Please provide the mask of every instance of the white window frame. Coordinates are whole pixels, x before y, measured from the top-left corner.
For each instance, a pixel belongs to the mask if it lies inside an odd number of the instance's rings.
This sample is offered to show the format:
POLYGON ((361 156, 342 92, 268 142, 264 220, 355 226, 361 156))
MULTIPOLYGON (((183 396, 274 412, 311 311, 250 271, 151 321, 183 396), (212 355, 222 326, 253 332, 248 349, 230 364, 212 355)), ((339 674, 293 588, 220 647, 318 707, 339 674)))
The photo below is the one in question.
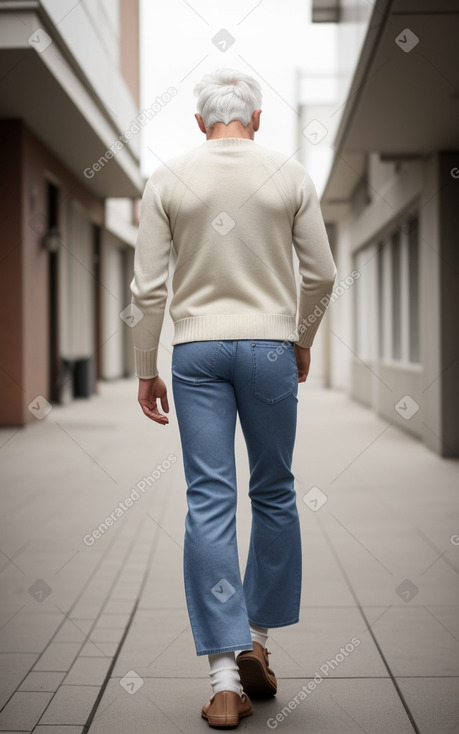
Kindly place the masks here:
POLYGON ((355 343, 357 356, 364 361, 370 361, 374 358, 382 364, 395 368, 416 371, 421 371, 421 361, 415 362, 410 361, 410 306, 409 249, 408 227, 411 220, 417 217, 419 229, 419 214, 417 208, 409 211, 383 234, 374 239, 368 244, 354 252, 354 262, 357 270, 363 257, 367 255, 367 263, 373 256, 374 264, 367 282, 358 284, 359 289, 355 303, 366 301, 366 316, 372 324, 375 331, 373 340, 366 337, 367 330, 359 324, 359 314, 354 309, 355 343), (392 319, 393 297, 392 264, 392 238, 396 231, 400 232, 400 308, 401 354, 400 358, 393 358, 393 324, 392 319), (378 250, 382 246, 382 293, 379 292, 380 276, 378 250), (382 316, 383 334, 379 335, 380 321, 379 311, 382 307, 382 316), (372 279, 374 288, 372 293, 370 280, 372 279), (383 348, 380 354, 380 343, 383 348))

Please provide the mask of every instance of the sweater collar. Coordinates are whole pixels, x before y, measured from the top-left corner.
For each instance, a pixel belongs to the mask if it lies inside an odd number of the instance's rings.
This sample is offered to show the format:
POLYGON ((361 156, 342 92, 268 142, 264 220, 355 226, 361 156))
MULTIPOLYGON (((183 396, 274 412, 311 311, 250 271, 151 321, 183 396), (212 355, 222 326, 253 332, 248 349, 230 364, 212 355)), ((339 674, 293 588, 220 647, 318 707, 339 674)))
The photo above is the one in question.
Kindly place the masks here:
POLYGON ((224 138, 219 138, 207 140, 201 145, 211 148, 236 148, 251 147, 255 145, 255 141, 248 138, 232 137, 228 137, 224 138))

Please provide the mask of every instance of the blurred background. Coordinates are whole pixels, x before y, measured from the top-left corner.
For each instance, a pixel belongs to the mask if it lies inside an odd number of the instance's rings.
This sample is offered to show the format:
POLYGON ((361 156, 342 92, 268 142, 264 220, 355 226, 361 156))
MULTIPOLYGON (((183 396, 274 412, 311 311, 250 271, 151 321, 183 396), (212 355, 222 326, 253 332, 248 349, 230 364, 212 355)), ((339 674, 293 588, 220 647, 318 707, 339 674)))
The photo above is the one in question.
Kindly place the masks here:
MULTIPOLYGON (((304 545, 302 618, 296 627, 270 631, 269 646, 281 689, 243 725, 255 732, 277 727, 294 733, 449 734, 459 731, 458 471, 459 439, 458 321, 459 225, 459 0, 166 0, 9 0, 0 3, 0 456, 2 513, 0 551, 0 731, 82 734, 202 732, 200 708, 209 692, 206 661, 195 656, 182 585, 183 524, 186 511, 185 482, 170 379, 172 324, 167 309, 157 363, 171 395, 170 425, 165 429, 145 419, 138 405, 129 304, 140 201, 147 178, 160 163, 205 141, 195 121, 194 86, 207 72, 224 66, 254 75, 263 88, 263 114, 255 142, 301 161, 316 186, 338 272, 332 300, 314 343, 310 378, 301 388, 294 470, 304 545), (307 679, 326 668, 328 680, 285 720, 277 718, 307 679), (337 667, 328 665, 348 644, 354 651, 337 667)), ((250 533, 249 470, 242 433, 237 425, 238 532, 242 570, 250 533)))
MULTIPOLYGON (((35 418, 30 406, 38 395, 53 405, 97 393, 99 381, 133 376, 133 361, 129 325, 119 316, 129 303, 139 203, 146 179, 160 162, 204 141, 193 117, 195 106, 192 88, 205 72, 225 65, 253 74, 263 86, 263 122, 256 142, 297 158, 306 166, 316 184, 338 269, 337 292, 317 341, 311 379, 344 391, 382 416, 389 416, 441 455, 458 454, 457 314, 459 93, 454 39, 457 28, 458 2, 337 0, 286 0, 281 11, 275 2, 232 2, 228 6, 210 1, 155 3, 130 0, 46 0, 28 3, 11 1, 1 5, 0 67, 1 81, 1 242, 2 342, 1 425, 20 426, 35 418), (410 396, 412 416, 392 410, 399 397, 410 396)), ((167 317, 162 338, 162 370, 169 364, 171 325, 167 317)))

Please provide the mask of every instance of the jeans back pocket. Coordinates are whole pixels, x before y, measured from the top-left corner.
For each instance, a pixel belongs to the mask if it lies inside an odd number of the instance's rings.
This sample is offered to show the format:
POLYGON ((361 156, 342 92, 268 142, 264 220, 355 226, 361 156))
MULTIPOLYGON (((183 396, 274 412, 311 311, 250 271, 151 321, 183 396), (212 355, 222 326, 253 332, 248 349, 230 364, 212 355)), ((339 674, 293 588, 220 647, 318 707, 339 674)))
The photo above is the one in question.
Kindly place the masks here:
POLYGON ((298 381, 298 374, 293 342, 281 342, 277 340, 258 340, 251 343, 252 359, 252 375, 251 390, 253 395, 269 404, 273 404, 291 395, 296 398, 298 381))

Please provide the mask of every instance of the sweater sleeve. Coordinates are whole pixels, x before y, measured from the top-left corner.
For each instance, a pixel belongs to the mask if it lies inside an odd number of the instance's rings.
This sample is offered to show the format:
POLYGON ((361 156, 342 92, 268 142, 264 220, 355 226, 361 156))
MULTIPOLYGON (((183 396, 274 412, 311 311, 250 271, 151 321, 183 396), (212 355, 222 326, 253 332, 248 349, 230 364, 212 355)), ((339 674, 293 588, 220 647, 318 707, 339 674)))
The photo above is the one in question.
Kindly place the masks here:
POLYGON ((148 181, 142 198, 139 228, 136 243, 134 261, 134 277, 131 284, 133 314, 134 318, 133 335, 136 377, 146 379, 157 376, 157 353, 167 297, 167 279, 172 236, 171 235, 169 219, 163 207, 159 192, 150 181, 148 181))
POLYGON ((301 185, 300 196, 300 205, 295 215, 292 234, 294 248, 299 260, 299 271, 301 276, 299 304, 297 322, 298 337, 296 343, 301 347, 308 347, 312 346, 315 335, 325 312, 334 283, 337 271, 332 255, 321 211, 318 197, 311 177, 306 173, 301 185))

